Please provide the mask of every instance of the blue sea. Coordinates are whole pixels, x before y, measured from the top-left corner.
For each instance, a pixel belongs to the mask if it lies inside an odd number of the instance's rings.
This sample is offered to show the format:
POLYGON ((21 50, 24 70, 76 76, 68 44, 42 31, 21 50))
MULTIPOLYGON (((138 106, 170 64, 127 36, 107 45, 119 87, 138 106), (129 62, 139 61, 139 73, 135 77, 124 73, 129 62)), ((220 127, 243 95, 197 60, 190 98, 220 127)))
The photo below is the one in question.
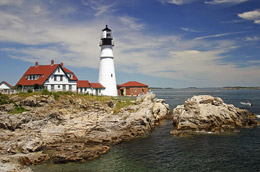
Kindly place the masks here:
MULTIPOLYGON (((111 151, 98 159, 82 163, 76 163, 58 164, 46 163, 32 167, 35 172, 98 172, 187 172, 192 171, 205 172, 247 172, 245 171, 255 172, 260 171, 260 127, 248 129, 242 129, 237 133, 228 133, 217 135, 212 134, 200 135, 189 137, 179 138, 168 134, 173 128, 171 120, 163 120, 161 124, 152 131, 148 137, 136 139, 126 143, 122 143, 111 147, 111 151)), ((157 98, 165 99, 172 109, 178 105, 183 104, 185 100, 195 95, 209 95, 221 97, 225 103, 233 104, 237 107, 247 109, 252 112, 260 115, 260 90, 233 90, 211 89, 159 89, 153 91, 157 98), (250 101, 253 105, 252 107, 246 106, 239 103, 250 101)))

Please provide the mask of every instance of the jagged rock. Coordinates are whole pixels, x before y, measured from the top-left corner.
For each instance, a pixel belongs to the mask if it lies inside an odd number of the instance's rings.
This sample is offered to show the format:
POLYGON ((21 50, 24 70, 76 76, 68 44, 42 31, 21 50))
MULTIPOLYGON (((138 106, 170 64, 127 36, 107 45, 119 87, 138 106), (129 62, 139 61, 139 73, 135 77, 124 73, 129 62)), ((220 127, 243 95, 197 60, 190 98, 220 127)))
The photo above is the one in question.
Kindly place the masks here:
POLYGON ((47 98, 47 102, 48 104, 52 104, 56 102, 56 100, 55 100, 53 95, 52 95, 47 98))
POLYGON ((29 141, 26 141, 24 145, 22 147, 23 152, 27 152, 25 153, 31 152, 35 152, 41 150, 42 150, 42 149, 44 146, 43 141, 39 139, 33 139, 29 141))
POLYGON ((90 160, 96 158, 105 153, 109 151, 111 149, 107 146, 97 146, 87 147, 83 145, 85 144, 80 144, 76 143, 78 144, 68 144, 70 145, 65 144, 61 147, 58 148, 58 151, 54 152, 51 156, 51 160, 53 163, 57 163, 74 162, 79 161, 90 160))
POLYGON ((209 131, 214 132, 229 131, 233 131, 239 127, 244 127, 257 126, 256 116, 248 111, 234 107, 234 106, 229 104, 225 104, 223 100, 218 97, 214 97, 207 95, 200 96, 195 96, 185 101, 184 105, 180 105, 176 107, 173 111, 173 123, 177 131, 209 131))
POLYGON ((35 97, 31 96, 29 97, 27 97, 24 101, 23 99, 22 104, 26 106, 30 106, 33 107, 37 105, 37 101, 35 97))
POLYGON ((8 112, 13 111, 15 107, 14 104, 10 103, 11 104, 5 104, 0 106, 0 111, 3 111, 8 112))
POLYGON ((109 106, 107 107, 113 108, 115 104, 113 101, 108 101, 104 102, 109 106))
POLYGON ((15 129, 20 128, 21 125, 30 121, 30 115, 15 114, 9 115, 11 114, 5 114, 0 116, 0 128, 6 129, 14 131, 15 129))

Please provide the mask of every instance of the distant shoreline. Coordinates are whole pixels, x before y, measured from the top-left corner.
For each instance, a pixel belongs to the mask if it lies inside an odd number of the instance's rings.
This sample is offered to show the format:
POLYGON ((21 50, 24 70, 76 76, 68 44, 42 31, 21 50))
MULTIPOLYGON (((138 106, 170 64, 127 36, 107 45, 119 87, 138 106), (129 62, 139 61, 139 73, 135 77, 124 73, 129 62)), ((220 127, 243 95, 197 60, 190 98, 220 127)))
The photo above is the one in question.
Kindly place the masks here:
POLYGON ((244 89, 260 89, 260 87, 223 87, 223 89, 227 90, 231 90, 244 89))
POLYGON ((212 87, 200 88, 195 87, 181 88, 174 88, 166 87, 168 88, 158 87, 150 87, 149 89, 153 90, 164 89, 186 89, 190 90, 195 89, 218 89, 231 90, 246 89, 252 89, 259 90, 260 88, 260 87, 246 87, 237 86, 233 87, 214 87, 210 88, 212 87))

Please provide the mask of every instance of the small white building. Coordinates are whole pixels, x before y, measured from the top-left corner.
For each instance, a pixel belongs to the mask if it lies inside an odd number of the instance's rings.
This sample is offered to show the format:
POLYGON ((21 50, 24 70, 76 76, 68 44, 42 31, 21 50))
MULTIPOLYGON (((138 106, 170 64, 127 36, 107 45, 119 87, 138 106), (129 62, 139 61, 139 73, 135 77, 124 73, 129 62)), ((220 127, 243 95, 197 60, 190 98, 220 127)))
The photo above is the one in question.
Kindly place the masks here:
POLYGON ((80 94, 98 95, 102 95, 102 91, 106 88, 104 87, 99 83, 89 83, 89 81, 87 80, 81 80, 77 81, 77 92, 80 94))
POLYGON ((50 65, 39 65, 37 61, 34 66, 32 66, 28 69, 17 83, 16 86, 24 91, 31 89, 35 91, 43 89, 47 89, 49 91, 69 91, 76 92, 77 90, 77 82, 78 80, 75 74, 64 66, 63 63, 59 64, 54 64, 54 60, 52 60, 50 65))
POLYGON ((12 86, 8 83, 6 81, 2 81, 0 84, 0 92, 4 94, 9 94, 14 92, 13 86, 12 86))

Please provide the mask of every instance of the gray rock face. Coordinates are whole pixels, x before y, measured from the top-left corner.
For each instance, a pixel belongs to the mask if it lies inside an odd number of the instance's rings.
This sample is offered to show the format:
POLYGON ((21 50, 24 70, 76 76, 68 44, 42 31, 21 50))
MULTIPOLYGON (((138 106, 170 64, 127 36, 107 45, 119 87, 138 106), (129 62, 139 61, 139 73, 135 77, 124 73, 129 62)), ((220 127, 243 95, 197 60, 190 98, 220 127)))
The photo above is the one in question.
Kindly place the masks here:
MULTIPOLYGON (((109 145, 126 141, 145 134, 158 124, 159 120, 163 118, 170 112, 169 105, 165 104, 164 100, 157 99, 151 94, 144 97, 140 100, 127 107, 122 108, 119 113, 112 112, 116 102, 113 100, 102 102, 73 97, 73 95, 61 96, 57 102, 52 96, 37 95, 24 99, 17 97, 13 98, 21 103, 21 105, 26 105, 26 109, 31 110, 18 114, 9 114, 6 112, 0 112, 0 156, 6 157, 10 159, 17 155, 24 157, 20 161, 24 164, 32 164, 49 159, 56 163, 72 161, 81 161, 96 158, 110 150, 109 145), (29 158, 35 154, 37 158, 29 158), (47 152, 47 155, 42 153, 41 151, 47 152)), ((4 169, 0 165, 0 171, 4 169)))
POLYGON ((185 101, 184 105, 180 105, 176 107, 173 111, 173 123, 177 131, 208 131, 215 132, 228 131, 232 131, 240 127, 244 127, 257 126, 258 123, 255 115, 246 110, 241 109, 237 108, 230 104, 225 104, 223 100, 218 97, 214 97, 207 95, 202 95, 200 96, 195 96, 185 101))
POLYGON ((5 104, 0 106, 0 111, 4 111, 9 112, 13 110, 15 109, 13 108, 15 108, 13 104, 12 103, 10 104, 5 104))

